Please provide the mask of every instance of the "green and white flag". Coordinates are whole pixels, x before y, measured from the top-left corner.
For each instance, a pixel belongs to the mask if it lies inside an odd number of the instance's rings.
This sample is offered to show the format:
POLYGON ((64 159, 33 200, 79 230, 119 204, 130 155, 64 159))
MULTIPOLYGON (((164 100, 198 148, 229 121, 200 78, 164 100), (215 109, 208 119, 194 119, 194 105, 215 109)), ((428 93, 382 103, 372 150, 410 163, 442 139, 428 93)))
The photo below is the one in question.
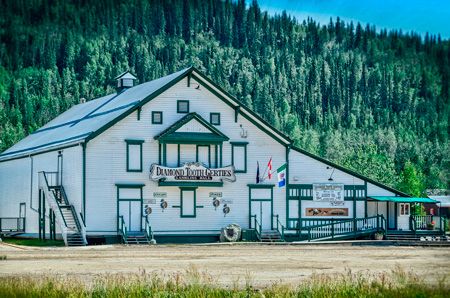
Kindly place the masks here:
POLYGON ((286 167, 287 167, 286 163, 285 163, 277 169, 278 183, 278 187, 284 187, 286 184, 286 167))

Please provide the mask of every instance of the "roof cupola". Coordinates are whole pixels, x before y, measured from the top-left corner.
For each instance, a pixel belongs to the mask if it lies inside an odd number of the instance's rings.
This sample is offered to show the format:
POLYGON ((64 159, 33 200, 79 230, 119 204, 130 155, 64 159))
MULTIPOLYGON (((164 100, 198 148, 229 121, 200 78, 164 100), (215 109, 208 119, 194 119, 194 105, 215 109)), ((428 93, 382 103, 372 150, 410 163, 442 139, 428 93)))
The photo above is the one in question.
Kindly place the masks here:
POLYGON ((117 81, 117 91, 119 92, 123 90, 124 89, 130 88, 134 86, 134 83, 137 78, 128 71, 126 71, 115 78, 117 81))

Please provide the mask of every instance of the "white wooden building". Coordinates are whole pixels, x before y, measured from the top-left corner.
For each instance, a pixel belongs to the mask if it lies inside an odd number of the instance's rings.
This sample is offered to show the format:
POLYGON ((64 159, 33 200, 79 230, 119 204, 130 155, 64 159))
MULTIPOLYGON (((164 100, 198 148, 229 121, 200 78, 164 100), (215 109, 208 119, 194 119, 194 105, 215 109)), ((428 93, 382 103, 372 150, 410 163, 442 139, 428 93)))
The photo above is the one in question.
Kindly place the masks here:
POLYGON ((68 244, 84 244, 97 241, 139 241, 140 237, 148 238, 155 237, 158 242, 217 240, 221 229, 231 223, 239 224, 245 231, 244 238, 258 240, 276 235, 287 240, 342 238, 388 229, 397 230, 410 230, 409 204, 419 200, 293 146, 290 138, 271 126, 196 69, 192 67, 159 79, 134 86, 135 78, 127 72, 118 77, 118 92, 74 106, 0 155, 0 230, 20 232, 33 237, 53 237, 61 235, 68 244), (279 188, 276 170, 284 165, 287 184, 279 188), (267 163, 272 158, 273 177, 268 179, 267 163), (261 181, 256 183, 258 162, 261 181))

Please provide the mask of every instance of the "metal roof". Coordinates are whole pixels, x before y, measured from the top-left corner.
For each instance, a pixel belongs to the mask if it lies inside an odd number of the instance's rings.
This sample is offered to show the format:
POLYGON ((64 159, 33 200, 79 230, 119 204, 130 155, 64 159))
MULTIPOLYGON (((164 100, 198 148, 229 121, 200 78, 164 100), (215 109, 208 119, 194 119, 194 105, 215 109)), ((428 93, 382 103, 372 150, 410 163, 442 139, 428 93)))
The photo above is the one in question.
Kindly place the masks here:
POLYGON ((80 104, 74 106, 16 144, 0 154, 0 161, 25 156, 39 152, 49 148, 53 148, 82 142, 92 134, 117 118, 121 115, 133 109, 148 97, 152 95, 173 81, 182 77, 191 69, 187 68, 167 76, 126 89, 119 93, 115 93, 80 104))
POLYGON ((405 203, 438 203, 438 201, 429 198, 411 197, 405 197, 385 196, 369 196, 369 198, 377 201, 381 201, 385 202, 390 201, 388 202, 405 203))
POLYGON ((429 198, 440 202, 440 207, 450 208, 450 196, 444 196, 446 195, 438 196, 431 196, 430 194, 429 198))

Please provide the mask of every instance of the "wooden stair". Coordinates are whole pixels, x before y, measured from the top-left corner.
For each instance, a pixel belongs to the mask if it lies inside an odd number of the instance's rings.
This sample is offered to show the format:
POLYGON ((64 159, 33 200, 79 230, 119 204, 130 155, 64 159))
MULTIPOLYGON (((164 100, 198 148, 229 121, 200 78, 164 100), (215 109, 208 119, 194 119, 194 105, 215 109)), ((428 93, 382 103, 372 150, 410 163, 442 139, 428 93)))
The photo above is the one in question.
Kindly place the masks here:
POLYGON ((133 232, 127 234, 125 243, 127 244, 134 245, 147 245, 151 243, 147 236, 145 232, 133 232))
POLYGON ((386 240, 405 241, 447 241, 447 237, 442 235, 442 232, 438 231, 431 230, 429 231, 417 231, 415 234, 414 231, 389 231, 386 236, 386 240))
POLYGON ((276 230, 263 230, 261 233, 261 242, 271 243, 276 242, 284 242, 280 233, 276 230))

